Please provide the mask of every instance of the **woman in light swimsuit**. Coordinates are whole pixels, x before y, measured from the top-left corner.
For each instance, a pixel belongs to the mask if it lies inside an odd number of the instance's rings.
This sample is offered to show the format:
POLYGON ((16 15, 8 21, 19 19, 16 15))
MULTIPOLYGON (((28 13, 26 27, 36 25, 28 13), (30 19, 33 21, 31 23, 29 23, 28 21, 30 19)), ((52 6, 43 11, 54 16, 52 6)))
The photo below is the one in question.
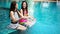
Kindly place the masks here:
POLYGON ((28 5, 26 1, 22 1, 21 9, 20 12, 23 16, 23 18, 27 18, 28 20, 25 24, 30 27, 34 24, 31 22, 36 20, 32 18, 34 17, 28 15, 28 5), (30 21, 29 19, 30 17, 30 21))
POLYGON ((18 24, 20 23, 18 22, 21 17, 23 17, 23 15, 17 10, 18 6, 19 5, 15 2, 17 1, 13 1, 11 4, 10 9, 10 14, 11 22, 9 26, 10 28, 15 29, 26 30, 26 27, 22 25, 18 24))

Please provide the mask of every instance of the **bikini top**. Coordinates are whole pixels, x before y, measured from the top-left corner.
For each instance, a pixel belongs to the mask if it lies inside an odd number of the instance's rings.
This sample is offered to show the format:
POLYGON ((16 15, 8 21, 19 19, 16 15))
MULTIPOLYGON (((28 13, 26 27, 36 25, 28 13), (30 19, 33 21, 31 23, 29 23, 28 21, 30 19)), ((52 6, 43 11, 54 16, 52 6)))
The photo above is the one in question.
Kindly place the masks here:
POLYGON ((23 11, 23 15, 26 16, 28 15, 28 11, 23 11))

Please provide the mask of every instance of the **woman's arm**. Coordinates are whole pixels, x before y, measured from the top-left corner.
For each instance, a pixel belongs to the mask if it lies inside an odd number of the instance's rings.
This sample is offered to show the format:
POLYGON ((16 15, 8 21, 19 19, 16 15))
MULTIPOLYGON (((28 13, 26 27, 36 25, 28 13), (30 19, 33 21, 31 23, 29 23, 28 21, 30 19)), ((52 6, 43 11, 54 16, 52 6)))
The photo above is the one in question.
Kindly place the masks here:
POLYGON ((23 17, 23 15, 18 11, 17 11, 19 15, 19 16, 23 17))
POLYGON ((27 17, 23 16, 23 10, 21 8, 20 13, 22 16, 21 18, 25 18, 27 17))
POLYGON ((23 16, 23 10, 21 8, 20 12, 23 16))
POLYGON ((17 22, 18 21, 14 16, 14 12, 12 10, 10 13, 10 16, 13 22, 17 22))

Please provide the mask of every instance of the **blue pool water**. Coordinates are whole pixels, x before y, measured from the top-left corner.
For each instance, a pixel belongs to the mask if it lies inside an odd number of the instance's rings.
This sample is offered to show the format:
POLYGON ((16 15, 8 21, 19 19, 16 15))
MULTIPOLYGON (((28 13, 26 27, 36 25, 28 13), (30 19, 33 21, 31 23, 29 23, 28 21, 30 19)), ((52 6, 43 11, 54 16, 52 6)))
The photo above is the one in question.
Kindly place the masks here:
MULTIPOLYGON (((0 34, 60 34, 60 7, 59 5, 58 7, 56 2, 50 2, 48 7, 43 7, 43 4, 41 2, 38 2, 34 3, 34 10, 33 8, 34 12, 33 15, 36 19, 36 21, 35 25, 34 25, 30 28, 25 31, 22 31, 9 29, 5 26, 8 26, 11 21, 10 22, 9 13, 10 11, 9 10, 1 9, 0 10, 0 34)), ((10 7, 10 3, 4 3, 6 4, 2 3, 4 4, 0 4, 0 8, 1 7, 9 8, 10 7)), ((21 6, 19 5, 19 7, 18 9, 20 9, 21 6)), ((19 3, 18 3, 18 4, 21 4, 19 3)))

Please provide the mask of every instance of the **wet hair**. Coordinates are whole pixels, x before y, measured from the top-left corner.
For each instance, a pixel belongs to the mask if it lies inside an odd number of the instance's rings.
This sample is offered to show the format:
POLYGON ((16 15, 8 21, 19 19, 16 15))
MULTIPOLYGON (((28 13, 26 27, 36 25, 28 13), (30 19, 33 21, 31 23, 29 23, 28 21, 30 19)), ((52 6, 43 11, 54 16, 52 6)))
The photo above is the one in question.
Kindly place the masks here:
POLYGON ((16 4, 16 1, 13 1, 12 4, 11 2, 10 11, 14 11, 16 7, 15 8, 16 4))
POLYGON ((26 1, 24 1, 22 1, 21 9, 23 10, 23 14, 24 16, 24 12, 23 3, 25 2, 26 4, 26 9, 25 7, 27 14, 28 12, 28 5, 26 1))

